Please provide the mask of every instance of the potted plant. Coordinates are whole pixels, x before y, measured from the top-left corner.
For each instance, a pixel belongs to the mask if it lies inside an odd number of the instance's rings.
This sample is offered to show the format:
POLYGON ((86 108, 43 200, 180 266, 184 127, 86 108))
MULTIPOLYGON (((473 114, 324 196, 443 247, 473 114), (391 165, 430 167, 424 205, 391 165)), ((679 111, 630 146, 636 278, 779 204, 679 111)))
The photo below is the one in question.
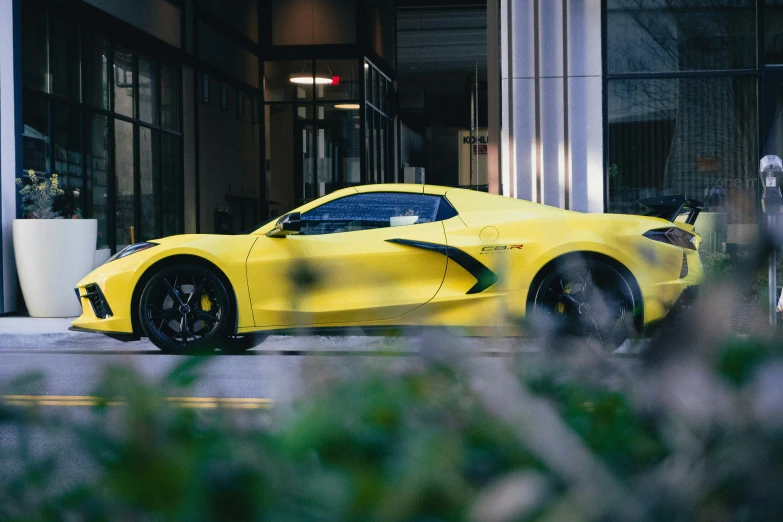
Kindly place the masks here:
POLYGON ((29 170, 26 184, 20 177, 16 180, 23 202, 25 219, 14 219, 13 224, 13 243, 18 277, 29 315, 33 317, 73 317, 81 314, 81 306, 74 294, 74 288, 77 282, 93 269, 97 231, 97 219, 65 219, 52 209, 56 198, 65 192, 60 188, 57 174, 52 174, 49 179, 37 176, 34 171, 29 170))

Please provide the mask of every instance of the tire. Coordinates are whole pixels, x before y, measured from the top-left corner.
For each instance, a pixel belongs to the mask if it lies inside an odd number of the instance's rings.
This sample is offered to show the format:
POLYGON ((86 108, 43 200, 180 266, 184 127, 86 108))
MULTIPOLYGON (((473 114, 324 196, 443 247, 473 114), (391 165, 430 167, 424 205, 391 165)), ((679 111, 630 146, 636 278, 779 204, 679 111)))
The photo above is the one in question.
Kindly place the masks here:
POLYGON ((615 349, 627 339, 633 328, 634 297, 628 282, 615 268, 601 261, 590 259, 571 258, 558 263, 546 273, 534 290, 528 310, 539 333, 543 330, 556 336, 572 336, 593 339, 607 352, 615 349))
POLYGON ((167 353, 204 353, 219 348, 229 335, 233 320, 232 306, 227 289, 219 277, 207 268, 196 264, 182 263, 162 268, 149 279, 143 289, 139 303, 139 321, 145 334, 155 346, 167 353))

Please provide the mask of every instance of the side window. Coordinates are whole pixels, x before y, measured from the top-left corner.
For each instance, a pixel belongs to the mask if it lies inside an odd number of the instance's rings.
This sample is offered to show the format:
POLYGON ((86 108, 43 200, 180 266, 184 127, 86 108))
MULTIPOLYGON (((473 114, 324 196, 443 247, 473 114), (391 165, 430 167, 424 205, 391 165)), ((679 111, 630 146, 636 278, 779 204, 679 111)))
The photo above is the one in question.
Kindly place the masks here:
POLYGON ((412 225, 432 222, 456 215, 454 210, 441 196, 401 193, 378 193, 357 194, 330 201, 301 215, 301 235, 328 234, 388 227, 412 225))

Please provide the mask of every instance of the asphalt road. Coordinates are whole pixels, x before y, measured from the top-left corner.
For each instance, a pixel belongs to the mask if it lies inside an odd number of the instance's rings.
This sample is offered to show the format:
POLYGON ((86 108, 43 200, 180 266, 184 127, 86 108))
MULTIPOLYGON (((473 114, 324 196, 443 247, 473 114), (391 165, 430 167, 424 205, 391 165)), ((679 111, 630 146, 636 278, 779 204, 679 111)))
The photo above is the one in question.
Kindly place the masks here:
MULTIPOLYGON (((498 359, 508 358, 521 351, 536 352, 534 348, 515 339, 459 339, 363 337, 273 336, 243 355, 220 355, 198 358, 200 362, 196 370, 199 378, 187 392, 187 400, 204 399, 193 406, 267 407, 286 408, 319 382, 333 375, 348 378, 372 368, 395 367, 420 363, 420 353, 436 343, 444 352, 453 349, 470 356, 498 359), (238 399, 260 399, 254 403, 240 403, 238 399)), ((47 406, 89 406, 96 388, 111 366, 126 366, 138 373, 145 382, 160 383, 176 368, 188 361, 190 357, 164 354, 146 340, 124 343, 99 336, 72 336, 64 341, 62 337, 27 343, 22 338, 0 337, 0 388, 3 400, 12 404, 37 403, 47 406)), ((172 396, 183 397, 181 393, 173 392, 172 396)))
MULTIPOLYGON (((433 357, 448 359, 459 356, 485 361, 489 364, 505 364, 517 357, 540 357, 540 352, 531 341, 522 339, 482 338, 455 338, 442 335, 404 338, 356 336, 333 337, 313 336, 272 336, 244 355, 219 355, 197 358, 199 362, 195 371, 199 377, 193 386, 185 390, 171 390, 171 399, 185 407, 273 408, 281 413, 289 410, 298 398, 309 393, 331 378, 351 379, 374 369, 395 372, 433 357)), ((76 407, 94 405, 96 388, 112 366, 130 367, 146 383, 164 383, 167 375, 193 358, 164 354, 146 340, 124 343, 98 335, 70 334, 50 337, 0 336, 0 401, 15 405, 36 404, 54 407, 76 407)), ((616 357, 624 365, 633 365, 634 357, 616 357)))

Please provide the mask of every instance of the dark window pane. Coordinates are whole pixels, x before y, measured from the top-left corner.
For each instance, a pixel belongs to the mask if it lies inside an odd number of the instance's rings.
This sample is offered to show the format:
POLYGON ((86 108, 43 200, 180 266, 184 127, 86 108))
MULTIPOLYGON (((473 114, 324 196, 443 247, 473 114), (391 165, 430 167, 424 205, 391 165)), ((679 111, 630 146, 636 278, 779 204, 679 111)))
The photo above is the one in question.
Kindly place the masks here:
POLYGON ((115 134, 115 207, 115 213, 116 219, 115 223, 116 243, 117 251, 139 239, 134 228, 135 218, 134 196, 135 194, 134 185, 133 132, 133 124, 116 119, 114 124, 115 134))
POLYGON ((765 59, 768 64, 783 64, 783 0, 765 0, 765 10, 764 14, 765 28, 765 59))
POLYGON ((609 73, 677 71, 716 69, 747 69, 756 67, 756 27, 755 3, 751 0, 702 0, 698 2, 689 2, 670 0, 607 0, 607 65, 609 73))
POLYGON ((108 110, 108 47, 106 39, 98 35, 83 35, 84 44, 82 56, 82 69, 84 92, 84 102, 94 107, 108 110))
POLYGON ((326 203, 301 215, 301 233, 307 235, 315 235, 354 231, 395 226, 402 226, 433 222, 436 218, 441 198, 437 196, 417 194, 397 193, 366 193, 346 197, 326 203))
POLYGON ((312 128, 312 105, 304 106, 273 104, 265 106, 265 140, 267 164, 266 177, 266 189, 267 197, 270 201, 270 210, 271 216, 279 215, 297 206, 303 197, 302 189, 303 171, 306 167, 311 172, 312 157, 309 153, 308 132, 307 127, 312 128))
POLYGON ((79 73, 80 69, 79 58, 78 30, 76 25, 69 21, 51 17, 51 42, 50 49, 52 76, 52 90, 54 94, 64 96, 74 101, 80 101, 79 84, 79 73))
POLYGON ((49 107, 47 99, 32 94, 26 93, 23 98, 22 106, 24 131, 23 136, 23 170, 27 171, 31 169, 39 173, 48 173, 50 168, 49 157, 50 152, 49 141, 49 107))
POLYGON ((163 236, 175 235, 182 232, 181 216, 182 212, 181 169, 181 138, 164 132, 162 136, 161 161, 162 193, 163 221, 163 236))
POLYGON ((115 46, 114 55, 114 68, 113 72, 114 76, 114 111, 119 114, 130 117, 134 117, 134 80, 133 71, 134 53, 131 51, 119 46, 115 46))
POLYGON ((139 100, 139 118, 145 122, 157 125, 158 97, 158 67, 156 62, 150 60, 143 56, 139 56, 139 80, 138 84, 139 100))
POLYGON ((338 103, 318 106, 317 111, 319 117, 318 126, 319 144, 318 181, 326 184, 327 193, 341 186, 360 184, 360 113, 358 105, 338 103))
POLYGON ((354 60, 320 60, 316 62, 316 75, 321 78, 331 79, 331 83, 326 83, 317 86, 316 95, 318 99, 329 100, 359 100, 361 95, 361 85, 358 70, 358 62, 354 60))
POLYGON ((45 92, 49 92, 48 54, 47 49, 48 40, 47 35, 47 18, 45 9, 37 2, 27 1, 21 3, 21 14, 22 28, 21 32, 22 46, 22 72, 24 85, 45 92))
POLYGON ((739 226, 755 222, 757 198, 757 135, 756 78, 735 77, 731 78, 698 78, 639 80, 611 80, 608 85, 608 168, 609 208, 610 212, 635 213, 641 211, 636 201, 642 198, 664 195, 682 194, 706 201, 709 211, 727 214, 728 238, 746 235, 750 229, 739 226))
POLYGON ((179 74, 177 70, 166 66, 161 66, 161 123, 164 128, 179 131, 179 104, 180 106, 179 97, 180 90, 179 81, 179 74))
POLYGON ((86 130, 86 137, 85 148, 87 176, 87 193, 84 199, 86 203, 85 217, 97 219, 98 223, 98 229, 97 248, 108 248, 108 234, 107 221, 109 200, 108 189, 108 117, 101 115, 93 114, 85 120, 86 130))
POLYGON ((81 143, 81 130, 80 111, 64 103, 55 103, 53 117, 54 158, 55 162, 54 170, 59 176, 60 187, 66 192, 58 203, 58 209, 67 217, 75 214, 77 209, 81 209, 80 195, 83 185, 81 143))
POLYGON ((313 83, 320 84, 331 83, 331 77, 319 76, 314 79, 311 60, 296 60, 298 61, 274 62, 265 62, 264 69, 264 81, 265 97, 267 102, 299 100, 312 100, 313 90, 313 83))
POLYGON ((158 136, 158 132, 145 127, 140 127, 139 134, 139 157, 141 230, 138 240, 146 240, 161 237, 158 212, 161 208, 160 191, 160 154, 158 136))

